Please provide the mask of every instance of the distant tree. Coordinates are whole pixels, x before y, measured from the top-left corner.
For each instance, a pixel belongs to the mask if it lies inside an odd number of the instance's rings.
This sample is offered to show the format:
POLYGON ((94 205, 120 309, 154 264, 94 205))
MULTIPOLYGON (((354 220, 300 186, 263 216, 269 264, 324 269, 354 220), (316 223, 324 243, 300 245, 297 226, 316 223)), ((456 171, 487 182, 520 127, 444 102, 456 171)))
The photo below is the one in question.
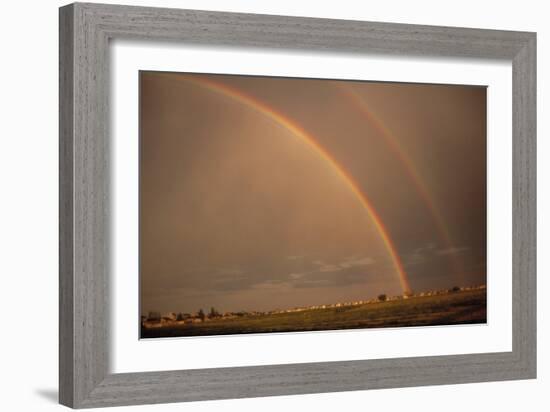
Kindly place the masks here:
POLYGON ((148 314, 147 320, 152 321, 153 321, 157 322, 161 320, 161 316, 160 312, 150 311, 148 314))
POLYGON ((460 287, 459 286, 455 286, 453 287, 448 291, 455 293, 455 292, 459 292, 460 291, 460 287))
POLYGON ((198 317, 204 322, 205 318, 205 314, 202 308, 201 308, 198 313, 198 317))
POLYGON ((184 317, 183 312, 182 314, 181 312, 177 314, 176 320, 179 321, 185 320, 184 319, 184 317))
POLYGON ((387 299, 387 298, 386 294, 382 294, 378 295, 378 300, 382 302, 386 301, 387 299))
POLYGON ((209 315, 209 318, 214 318, 219 317, 219 312, 213 307, 211 307, 209 315))

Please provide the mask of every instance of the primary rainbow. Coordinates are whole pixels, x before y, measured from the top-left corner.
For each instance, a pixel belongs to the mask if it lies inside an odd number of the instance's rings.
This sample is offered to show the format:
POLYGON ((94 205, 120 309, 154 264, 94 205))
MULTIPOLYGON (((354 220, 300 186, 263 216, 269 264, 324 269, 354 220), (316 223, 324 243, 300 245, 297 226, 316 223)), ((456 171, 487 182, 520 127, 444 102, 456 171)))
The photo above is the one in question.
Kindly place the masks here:
POLYGON ((330 164, 332 170, 349 188, 369 215, 382 239, 385 247, 391 257, 394 268, 398 276, 403 293, 408 294, 411 290, 407 274, 404 269, 403 264, 389 235, 387 230, 378 214, 367 197, 361 190, 357 184, 345 169, 320 145, 316 141, 308 132, 295 122, 277 111, 263 102, 227 85, 216 82, 209 78, 201 78, 189 76, 181 79, 204 88, 215 93, 220 94, 240 103, 265 116, 284 128, 307 144, 316 153, 324 160, 330 164))
MULTIPOLYGON (((380 134, 388 145, 393 153, 400 161, 415 188, 430 212, 440 235, 447 248, 452 249, 455 247, 451 235, 436 203, 431 194, 424 183, 412 161, 400 144, 398 140, 391 132, 372 112, 362 96, 357 93, 352 87, 338 83, 336 84, 340 91, 354 102, 359 111, 363 114, 380 134)), ((455 258, 453 262, 456 275, 461 277, 461 270, 459 261, 455 258)))

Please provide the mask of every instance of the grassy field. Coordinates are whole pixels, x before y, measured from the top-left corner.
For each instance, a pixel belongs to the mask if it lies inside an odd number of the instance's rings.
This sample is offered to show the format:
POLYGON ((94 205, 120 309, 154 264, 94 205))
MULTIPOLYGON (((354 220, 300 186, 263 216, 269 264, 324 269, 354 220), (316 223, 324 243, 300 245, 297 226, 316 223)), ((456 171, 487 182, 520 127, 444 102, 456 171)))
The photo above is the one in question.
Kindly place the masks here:
POLYGON ((412 297, 407 299, 322 309, 310 309, 299 312, 259 315, 250 315, 233 319, 213 320, 202 323, 176 325, 148 328, 142 326, 141 338, 220 335, 260 333, 330 330, 369 328, 443 325, 486 323, 486 289, 477 289, 424 297, 412 297))

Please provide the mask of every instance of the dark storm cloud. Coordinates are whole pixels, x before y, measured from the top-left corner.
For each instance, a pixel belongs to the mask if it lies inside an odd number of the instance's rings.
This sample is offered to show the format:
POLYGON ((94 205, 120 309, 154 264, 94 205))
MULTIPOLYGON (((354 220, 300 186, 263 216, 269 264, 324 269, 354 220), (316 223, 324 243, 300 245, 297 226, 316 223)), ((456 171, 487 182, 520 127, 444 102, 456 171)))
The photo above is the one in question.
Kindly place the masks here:
POLYGON ((140 247, 141 311, 194 310, 212 305, 227 310, 266 309, 372 297, 379 293, 397 294, 402 292, 392 256, 376 224, 336 169, 283 122, 290 121, 310 135, 352 179, 377 212, 402 261, 413 291, 486 283, 486 89, 479 87, 353 82, 345 82, 366 105, 368 114, 352 99, 343 94, 340 82, 331 81, 235 76, 211 76, 143 72, 140 81, 140 247), (237 92, 235 97, 203 85, 211 81, 237 92), (278 116, 266 114, 255 102, 259 102, 278 116), (402 156, 407 157, 415 172, 411 171, 402 156), (423 194, 416 179, 427 189, 423 194), (436 212, 440 215, 443 226, 437 221, 436 212))

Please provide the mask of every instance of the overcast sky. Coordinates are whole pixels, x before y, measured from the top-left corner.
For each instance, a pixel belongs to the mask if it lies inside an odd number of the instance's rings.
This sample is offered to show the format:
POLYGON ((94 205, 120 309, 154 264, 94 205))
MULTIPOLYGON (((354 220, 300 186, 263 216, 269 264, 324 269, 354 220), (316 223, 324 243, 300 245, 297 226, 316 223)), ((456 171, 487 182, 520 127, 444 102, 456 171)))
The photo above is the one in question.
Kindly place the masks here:
POLYGON ((378 214, 398 254, 413 291, 486 283, 486 89, 482 87, 356 82, 240 76, 181 74, 142 72, 141 81, 140 230, 141 313, 155 311, 193 312, 214 307, 220 311, 262 310, 372 298, 380 293, 401 294, 402 289, 394 260, 375 222, 342 175, 347 174, 378 214), (302 129, 336 161, 328 162, 313 146, 295 132, 302 129))

